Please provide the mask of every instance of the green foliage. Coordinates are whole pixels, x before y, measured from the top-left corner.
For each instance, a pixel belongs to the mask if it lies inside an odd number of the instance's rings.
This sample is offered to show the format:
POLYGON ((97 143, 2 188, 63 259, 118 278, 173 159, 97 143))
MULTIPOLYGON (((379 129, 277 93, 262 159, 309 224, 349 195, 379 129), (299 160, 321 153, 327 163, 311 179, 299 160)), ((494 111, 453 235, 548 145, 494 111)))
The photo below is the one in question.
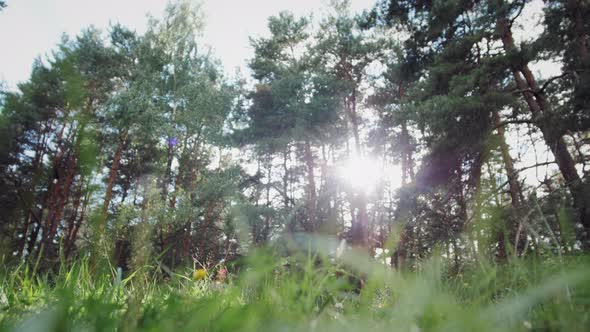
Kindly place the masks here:
POLYGON ((214 278, 198 281, 189 279, 190 270, 176 272, 163 284, 157 266, 146 265, 122 277, 119 272, 92 274, 87 260, 80 260, 68 268, 62 267, 56 275, 39 275, 24 265, 0 272, 0 299, 2 307, 0 314, 0 329, 4 331, 22 330, 33 331, 105 330, 122 329, 128 331, 187 329, 215 331, 277 331, 305 331, 317 329, 323 331, 394 330, 449 331, 524 331, 543 328, 553 330, 585 330, 590 322, 587 311, 589 261, 586 256, 544 259, 514 260, 502 266, 482 262, 457 275, 449 275, 447 262, 433 257, 418 273, 399 273, 367 260, 362 253, 348 252, 333 261, 325 250, 333 244, 326 238, 306 238, 288 259, 278 257, 266 251, 253 252, 239 267, 230 268, 231 278, 223 284, 216 283, 214 278), (363 279, 363 286, 360 290, 354 281, 363 279))

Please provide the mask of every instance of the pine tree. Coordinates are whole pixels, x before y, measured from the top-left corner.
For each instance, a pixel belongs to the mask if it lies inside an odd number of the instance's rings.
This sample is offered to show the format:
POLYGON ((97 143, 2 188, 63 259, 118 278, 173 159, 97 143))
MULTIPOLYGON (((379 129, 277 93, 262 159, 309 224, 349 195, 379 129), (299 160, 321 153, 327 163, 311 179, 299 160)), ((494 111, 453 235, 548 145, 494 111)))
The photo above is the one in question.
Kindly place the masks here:
MULTIPOLYGON (((291 146, 295 146, 304 164, 306 181, 305 190, 306 199, 305 214, 300 226, 307 232, 317 231, 320 221, 318 217, 318 189, 315 170, 317 162, 314 151, 314 145, 327 139, 326 134, 335 123, 337 105, 334 86, 325 75, 318 74, 306 51, 308 35, 309 21, 305 18, 296 19, 292 14, 284 12, 277 17, 270 17, 269 22, 270 38, 260 38, 252 41, 255 51, 255 55, 250 64, 254 77, 259 82, 251 96, 253 105, 248 109, 249 126, 242 135, 253 141, 270 157, 277 152, 282 153, 284 159, 289 159, 291 146)), ((286 180, 290 173, 285 160, 283 164, 284 172, 284 182, 282 193, 285 203, 290 201, 286 180)))
MULTIPOLYGON (((361 84, 366 80, 368 67, 376 60, 379 54, 379 42, 367 34, 364 30, 360 29, 360 18, 352 17, 349 8, 349 1, 332 2, 334 13, 323 20, 320 25, 320 32, 317 36, 318 44, 315 51, 316 55, 317 68, 323 68, 330 77, 340 88, 337 97, 345 113, 342 118, 346 119, 350 126, 346 135, 351 134, 353 138, 354 152, 347 151, 349 156, 360 158, 363 154, 361 135, 362 116, 359 110, 362 100, 361 84)), ((350 240, 356 245, 367 247, 370 243, 369 230, 369 219, 367 211, 367 200, 365 192, 348 192, 349 197, 352 222, 350 233, 350 240)))

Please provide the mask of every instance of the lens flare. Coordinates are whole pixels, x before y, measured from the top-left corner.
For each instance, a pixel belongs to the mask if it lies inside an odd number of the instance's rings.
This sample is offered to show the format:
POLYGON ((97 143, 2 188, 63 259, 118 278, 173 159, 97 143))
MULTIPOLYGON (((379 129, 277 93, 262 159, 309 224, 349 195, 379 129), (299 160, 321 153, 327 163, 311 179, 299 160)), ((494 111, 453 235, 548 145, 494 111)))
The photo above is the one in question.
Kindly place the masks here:
POLYGON ((367 194, 372 192, 380 186, 386 184, 392 189, 399 188, 401 181, 401 171, 398 165, 383 165, 382 161, 365 156, 352 156, 338 166, 338 174, 342 181, 349 184, 354 190, 366 192, 367 194))

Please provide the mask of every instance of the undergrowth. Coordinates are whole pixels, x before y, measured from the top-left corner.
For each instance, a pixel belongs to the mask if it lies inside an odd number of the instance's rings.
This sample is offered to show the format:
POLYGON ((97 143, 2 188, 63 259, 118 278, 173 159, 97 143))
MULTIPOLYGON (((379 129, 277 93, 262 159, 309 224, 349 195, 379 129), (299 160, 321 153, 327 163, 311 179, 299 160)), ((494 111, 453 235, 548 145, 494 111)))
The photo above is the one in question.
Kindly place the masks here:
POLYGON ((166 331, 183 330, 206 331, 514 331, 543 330, 580 331, 590 330, 590 259, 585 256, 546 258, 513 259, 499 265, 491 262, 478 262, 452 273, 443 259, 431 259, 417 271, 396 271, 372 260, 360 253, 352 251, 337 259, 307 252, 292 255, 288 258, 278 257, 266 251, 251 254, 222 284, 211 278, 196 281, 191 279, 192 271, 188 269, 166 275, 156 264, 122 276, 118 270, 93 268, 86 258, 61 267, 57 273, 38 273, 25 264, 10 268, 6 267, 0 273, 0 331, 166 331))

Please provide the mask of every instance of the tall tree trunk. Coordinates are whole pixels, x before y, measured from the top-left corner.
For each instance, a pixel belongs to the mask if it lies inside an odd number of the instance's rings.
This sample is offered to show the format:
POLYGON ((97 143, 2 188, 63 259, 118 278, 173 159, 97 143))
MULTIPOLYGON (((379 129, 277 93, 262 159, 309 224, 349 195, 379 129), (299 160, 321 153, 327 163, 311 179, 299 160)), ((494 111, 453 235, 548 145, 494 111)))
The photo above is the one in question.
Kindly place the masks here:
POLYGON ((308 223, 306 226, 306 231, 312 232, 316 230, 317 217, 316 213, 317 199, 315 179, 314 168, 315 167, 313 154, 311 150, 311 142, 307 138, 304 144, 304 157, 307 169, 307 201, 308 219, 308 223))
MULTIPOLYGON (((169 202, 169 206, 171 209, 175 209, 178 191, 180 187, 180 183, 183 175, 181 171, 180 164, 175 178, 174 185, 174 190, 171 197, 169 202)), ((182 160, 186 160, 188 157, 189 150, 187 147, 188 139, 189 135, 186 135, 182 146, 182 152, 180 153, 181 157, 179 158, 182 160)))
MULTIPOLYGON (((401 122, 401 147, 402 161, 401 159, 402 167, 402 185, 406 185, 410 182, 414 182, 414 173, 413 156, 409 131, 408 132, 407 120, 403 119, 401 122)), ((403 103, 405 99, 404 86, 402 82, 399 82, 399 97, 400 103, 403 103)))
POLYGON ((76 160, 76 156, 72 154, 69 159, 67 170, 66 178, 60 192, 58 201, 56 204, 55 211, 52 215, 51 221, 49 222, 50 228, 48 240, 51 241, 57 234, 57 229, 65 207, 68 202, 70 195, 71 184, 72 184, 75 173, 76 160))
POLYGON ((28 187, 23 196, 23 209, 26 211, 24 224, 20 234, 22 234, 22 238, 18 244, 17 242, 17 257, 21 257, 23 254, 27 244, 27 235, 29 231, 29 228, 33 221, 35 207, 34 206, 34 202, 36 202, 35 193, 35 188, 42 169, 40 166, 46 151, 47 145, 47 141, 49 137, 47 134, 50 129, 50 121, 47 120, 43 131, 39 136, 38 142, 35 149, 35 157, 32 163, 32 169, 34 173, 30 186, 28 187))
POLYGON ((69 192, 74 175, 77 157, 77 153, 79 150, 81 141, 79 135, 80 131, 72 132, 76 140, 76 145, 67 153, 67 163, 64 175, 61 169, 61 163, 65 154, 65 149, 63 149, 54 166, 54 171, 56 174, 53 190, 48 202, 46 210, 46 219, 44 225, 42 237, 42 244, 44 244, 44 253, 47 255, 53 253, 49 250, 56 235, 61 215, 69 197, 69 192))
POLYGON ((107 184, 102 212, 99 222, 98 226, 100 234, 102 234, 106 228, 106 221, 111 200, 114 184, 117 178, 120 165, 120 162, 124 147, 126 143, 127 135, 126 130, 125 133, 120 140, 114 155, 108 179, 107 184))
MULTIPOLYGON (((20 258, 28 247, 28 255, 33 252, 40 226, 41 228, 43 215, 37 216, 35 212, 36 208, 35 203, 37 200, 35 196, 35 188, 38 180, 42 172, 42 161, 47 152, 47 145, 52 128, 51 119, 49 119, 45 122, 44 129, 40 135, 35 150, 35 157, 32 163, 32 169, 34 173, 30 186, 24 196, 24 208, 26 209, 25 220, 21 233, 22 235, 22 239, 17 250, 17 254, 20 258), (28 238, 29 231, 31 228, 30 237, 28 238), (36 222, 36 226, 32 224, 36 222)), ((58 135, 58 139, 61 139, 65 127, 65 123, 58 135)), ((48 199, 48 195, 46 195, 43 201, 41 213, 43 213, 43 208, 48 199)), ((52 183, 49 183, 48 192, 52 183)))
MULTIPOLYGON (((61 163, 66 153, 66 148, 58 142, 62 142, 63 135, 67 124, 64 124, 61 129, 56 139, 56 141, 60 147, 59 153, 54 157, 52 170, 53 176, 48 178, 47 191, 43 200, 40 219, 42 221, 35 231, 35 237, 31 240, 36 241, 39 231, 41 231, 41 242, 46 244, 51 227, 52 213, 62 184, 63 178, 61 163)), ((73 125, 69 128, 74 133, 73 125)), ((41 250, 41 246, 37 249, 41 250)))
POLYGON ((283 180, 282 178, 283 184, 282 182, 283 190, 283 202, 285 210, 288 210, 290 205, 289 198, 289 186, 288 188, 289 182, 289 175, 288 162, 290 154, 290 147, 288 144, 283 154, 283 164, 282 162, 283 170, 283 180))
POLYGON ((36 250, 37 240, 39 236, 39 232, 42 227, 42 223, 41 219, 36 219, 38 220, 36 224, 33 224, 33 228, 30 235, 27 246, 27 251, 29 255, 33 254, 36 250))
POLYGON ((505 128, 501 124, 500 116, 498 112, 494 110, 493 116, 496 127, 497 125, 497 130, 499 141, 499 145, 505 170, 508 178, 509 189, 509 193, 511 197, 511 203, 514 208, 520 208, 522 201, 522 190, 519 182, 517 173, 516 173, 513 160, 509 152, 509 147, 505 139, 505 128))
POLYGON ((65 257, 68 258, 70 257, 76 241, 77 239, 78 232, 86 214, 87 207, 90 199, 90 191, 86 189, 86 193, 82 205, 82 209, 78 218, 73 225, 73 227, 68 235, 66 244, 65 257))
MULTIPOLYGON (((498 111, 493 111, 493 118, 497 130, 497 134, 499 139, 499 146, 506 173, 508 178, 509 192, 511 198, 511 202, 514 212, 505 222, 506 229, 500 229, 497 239, 498 239, 498 248, 496 256, 497 256, 498 260, 503 261, 507 258, 506 245, 505 241, 506 237, 506 233, 510 235, 509 238, 512 239, 512 235, 516 234, 518 226, 519 216, 522 204, 524 200, 520 183, 518 179, 518 175, 514 167, 514 163, 509 151, 509 147, 505 139, 505 129, 501 123, 500 116, 498 111)), ((513 244, 516 255, 520 255, 522 248, 516 239, 513 244)))
MULTIPOLYGON (((366 199, 364 190, 359 190, 361 191, 355 194, 351 201, 351 210, 356 211, 355 216, 353 218, 351 233, 351 237, 352 243, 358 246, 366 247, 368 243, 368 219, 366 205, 366 199)), ((362 152, 360 138, 358 113, 357 112, 357 92, 355 87, 347 101, 347 111, 352 128, 356 153, 357 157, 362 157, 362 152)))
POLYGON ((410 138, 407 126, 407 122, 404 120, 401 124, 401 129, 402 151, 402 161, 401 159, 402 167, 402 185, 406 185, 414 180, 413 159, 412 152, 412 148, 410 145, 410 138))
MULTIPOLYGON (((69 246, 71 236, 76 224, 79 215, 83 194, 82 196, 82 191, 83 179, 81 179, 79 187, 76 193, 73 193, 74 199, 72 203, 73 209, 73 213, 70 215, 63 233, 62 243, 64 250, 64 254, 69 246)), ((67 257, 67 253, 65 256, 67 257)))
MULTIPOLYGON (((583 16, 584 10, 584 5, 583 1, 577 0, 569 0, 566 5, 569 14, 572 18, 574 25, 575 37, 574 37, 578 52, 579 61, 583 67, 590 65, 588 62, 590 60, 589 55, 588 49, 589 37, 584 28, 585 20, 583 16)), ((586 2, 586 6, 588 6, 586 2)))
MULTIPOLYGON (((27 235, 34 216, 36 207, 34 203, 37 201, 35 197, 35 188, 42 171, 42 161, 47 151, 47 143, 50 137, 51 129, 51 120, 47 119, 43 127, 45 127, 40 134, 35 150, 35 157, 32 163, 33 177, 31 181, 31 184, 25 193, 24 198, 25 220, 21 233, 22 235, 22 239, 18 246, 17 253, 18 257, 22 256, 23 253, 27 244, 27 235)), ((59 134, 63 136, 63 127, 59 134)))
MULTIPOLYGON (((577 212, 579 220, 586 230, 586 237, 590 232, 590 195, 587 188, 582 181, 575 167, 575 162, 568 150, 567 145, 559 128, 561 126, 554 124, 555 116, 551 116, 552 110, 543 91, 539 91, 537 83, 527 63, 512 68, 513 75, 518 88, 522 91, 523 96, 532 114, 533 121, 540 130, 543 136, 545 142, 552 152, 556 162, 573 198, 574 206, 577 212)), ((516 48, 512 34, 510 22, 506 17, 500 17, 498 22, 504 49, 508 53, 516 51, 516 48)))
POLYGON ((352 127, 353 134, 355 145, 356 152, 359 156, 361 153, 361 149, 359 129, 357 108, 356 87, 352 93, 351 97, 347 99, 348 106, 347 108, 350 122, 352 127))
MULTIPOLYGON (((272 161, 272 156, 269 156, 267 175, 266 198, 266 208, 269 209, 271 208, 271 197, 270 192, 272 180, 271 181, 272 175, 272 170, 273 166, 272 161)), ((271 217, 268 213, 265 217, 265 222, 263 232, 263 239, 264 243, 267 243, 269 237, 271 225, 271 217)))
POLYGON ((48 243, 57 235, 57 230, 63 211, 69 200, 70 196, 70 191, 76 171, 76 167, 80 150, 82 140, 81 135, 84 131, 86 126, 82 124, 80 129, 76 134, 76 143, 73 150, 69 153, 68 164, 66 170, 66 176, 60 191, 59 192, 59 199, 56 204, 55 209, 51 219, 49 222, 50 228, 48 243))

